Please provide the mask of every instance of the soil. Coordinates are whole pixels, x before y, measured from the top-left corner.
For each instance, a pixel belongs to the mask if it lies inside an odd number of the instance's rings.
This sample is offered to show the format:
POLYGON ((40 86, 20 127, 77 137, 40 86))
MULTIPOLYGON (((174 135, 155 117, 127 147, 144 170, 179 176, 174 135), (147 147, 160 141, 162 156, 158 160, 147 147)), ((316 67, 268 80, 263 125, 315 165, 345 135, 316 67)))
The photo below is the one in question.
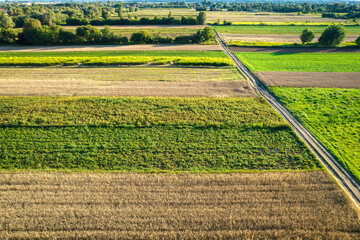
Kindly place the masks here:
POLYGON ((293 72, 271 71, 265 71, 263 72, 255 72, 256 77, 267 86, 274 87, 311 87, 334 88, 360 88, 360 72, 293 72))
POLYGON ((218 45, 211 45, 189 44, 140 44, 136 45, 93 45, 61 46, 0 46, 0 52, 56 52, 79 51, 214 51, 221 50, 221 47, 218 45))
POLYGON ((81 81, 51 80, 39 81, 35 80, 25 81, 17 80, 19 81, 1 81, 0 95, 5 96, 110 96, 153 97, 251 97, 255 96, 247 81, 236 81, 206 82, 175 82, 153 81, 127 81, 123 82, 119 81, 81 81))

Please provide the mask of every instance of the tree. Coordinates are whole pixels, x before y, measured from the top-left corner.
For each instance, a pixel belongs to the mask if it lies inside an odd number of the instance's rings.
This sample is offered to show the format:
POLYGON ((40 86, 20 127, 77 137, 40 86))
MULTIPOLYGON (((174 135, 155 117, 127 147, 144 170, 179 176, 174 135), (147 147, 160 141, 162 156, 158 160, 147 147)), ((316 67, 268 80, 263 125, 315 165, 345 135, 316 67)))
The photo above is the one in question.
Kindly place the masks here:
POLYGON ((59 32, 59 42, 62 44, 69 44, 74 43, 76 39, 76 35, 71 31, 66 30, 62 28, 61 28, 59 32))
POLYGON ((327 27, 322 34, 319 39, 319 43, 322 45, 330 47, 334 47, 338 45, 342 42, 345 37, 345 31, 342 25, 335 24, 327 27))
POLYGON ((0 27, 5 28, 11 28, 15 26, 15 24, 12 19, 11 17, 5 16, 1 18, 0 23, 0 27))
POLYGON ((121 20, 123 17, 123 5, 121 2, 119 5, 118 11, 118 15, 121 20))
POLYGON ((214 38, 215 36, 213 30, 213 28, 207 26, 202 30, 198 30, 195 37, 198 42, 205 42, 210 40, 214 38))
POLYGON ((39 20, 30 18, 28 18, 24 20, 24 25, 23 30, 21 34, 19 34, 19 40, 21 43, 33 45, 37 45, 39 42, 39 40, 42 28, 41 22, 39 20))
POLYGON ((356 44, 360 46, 360 35, 355 41, 356 44))
POLYGON ((197 23, 200 25, 204 25, 206 21, 206 13, 204 12, 199 12, 198 16, 197 17, 197 23))
POLYGON ((0 43, 11 44, 15 42, 16 40, 17 34, 16 30, 15 30, 11 28, 2 28, 0 31, 0 43))
POLYGON ((301 35, 300 36, 300 37, 302 44, 308 43, 312 41, 313 40, 315 36, 313 32, 308 28, 306 29, 304 29, 301 35))
POLYGON ((144 30, 136 33, 134 33, 132 35, 130 41, 137 43, 152 43, 154 38, 149 31, 144 30))

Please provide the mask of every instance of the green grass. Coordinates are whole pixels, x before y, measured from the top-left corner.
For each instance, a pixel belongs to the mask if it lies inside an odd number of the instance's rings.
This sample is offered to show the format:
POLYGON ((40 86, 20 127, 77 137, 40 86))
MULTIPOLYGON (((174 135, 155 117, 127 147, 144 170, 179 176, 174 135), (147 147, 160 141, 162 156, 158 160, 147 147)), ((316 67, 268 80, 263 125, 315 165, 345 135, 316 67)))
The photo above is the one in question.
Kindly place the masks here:
MULTIPOLYGON (((298 43, 284 42, 273 42, 253 41, 230 41, 226 43, 229 46, 250 47, 281 47, 288 48, 286 47, 297 48, 301 48, 318 47, 322 47, 316 42, 306 44, 303 44, 299 41, 298 43)), ((358 45, 354 42, 343 42, 337 47, 352 47, 352 48, 356 47, 360 47, 359 45, 358 45)))
POLYGON ((129 56, 152 57, 208 57, 227 58, 227 55, 222 51, 80 51, 76 52, 77 51, 73 52, 0 52, 0 57, 110 57, 129 56))
POLYGON ((324 146, 331 151, 331 152, 347 170, 360 182, 360 89, 335 89, 313 88, 296 88, 274 87, 271 90, 292 113, 309 129, 324 146))
POLYGON ((77 65, 93 65, 97 66, 110 65, 130 65, 155 64, 168 64, 172 63, 176 65, 187 66, 187 65, 194 66, 230 66, 234 65, 231 59, 226 58, 206 57, 152 57, 136 56, 117 56, 115 57, 107 56, 105 57, 0 57, 0 66, 62 66, 77 65))
POLYGON ((0 169, 55 169, 145 171, 217 171, 301 169, 308 170, 321 168, 319 163, 283 120, 265 101, 259 98, 231 98, 227 99, 207 98, 94 98, 14 97, 0 97, 0 169))
MULTIPOLYGON (((219 33, 245 34, 265 34, 288 35, 300 35, 301 33, 308 26, 285 26, 287 25, 279 26, 274 25, 268 26, 261 26, 257 25, 247 26, 243 26, 237 25, 239 26, 213 26, 215 30, 219 33)), ((360 26, 344 26, 347 35, 360 35, 360 26)), ((327 26, 311 26, 310 28, 316 35, 320 35, 324 31, 327 26)))
POLYGON ((235 52, 234 54, 252 71, 296 71, 319 72, 360 72, 360 53, 278 53, 269 53, 247 52, 235 52))

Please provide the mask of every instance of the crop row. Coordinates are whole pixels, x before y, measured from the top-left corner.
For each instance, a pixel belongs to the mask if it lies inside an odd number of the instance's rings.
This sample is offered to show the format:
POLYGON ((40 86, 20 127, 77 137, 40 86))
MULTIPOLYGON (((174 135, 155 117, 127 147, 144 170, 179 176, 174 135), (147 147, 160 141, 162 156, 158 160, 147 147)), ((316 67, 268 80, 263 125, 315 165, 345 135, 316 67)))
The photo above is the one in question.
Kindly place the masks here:
POLYGON ((320 165, 303 144, 299 142, 290 127, 272 128, 273 127, 253 128, 186 127, 182 128, 162 126, 141 128, 137 127, 128 128, 118 127, 97 127, 78 126, 74 127, 12 127, 0 128, 0 169, 82 169, 105 170, 144 171, 218 171, 259 169, 319 169, 320 165))
POLYGON ((173 63, 176 65, 186 65, 209 66, 232 66, 233 64, 230 59, 222 58, 193 57, 143 57, 125 56, 120 57, 0 57, 0 66, 37 66, 74 65, 133 65, 150 64, 148 63, 157 64, 168 64, 173 63))
POLYGON ((277 127, 286 124, 281 118, 271 107, 271 106, 260 98, 126 98, 72 97, 0 97, 0 126, 68 126, 79 125, 124 126, 128 127, 143 126, 184 126, 188 125, 201 126, 266 126, 277 127))

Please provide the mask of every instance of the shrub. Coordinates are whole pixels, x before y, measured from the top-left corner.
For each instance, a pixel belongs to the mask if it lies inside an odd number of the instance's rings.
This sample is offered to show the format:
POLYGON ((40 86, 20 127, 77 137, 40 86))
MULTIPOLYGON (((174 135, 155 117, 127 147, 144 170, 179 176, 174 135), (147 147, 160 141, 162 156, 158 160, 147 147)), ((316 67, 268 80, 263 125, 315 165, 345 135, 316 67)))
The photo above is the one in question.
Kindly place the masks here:
POLYGON ((333 47, 337 46, 338 45, 342 42, 345 37, 345 31, 342 25, 331 25, 326 28, 322 34, 319 39, 319 43, 324 46, 333 47))
POLYGON ((315 37, 314 32, 312 32, 308 27, 306 30, 305 28, 300 36, 300 39, 302 43, 303 44, 311 42, 314 38, 315 37))
POLYGON ((135 33, 132 34, 130 41, 136 43, 152 43, 154 40, 154 38, 149 31, 143 30, 142 31, 135 33))
POLYGON ((359 45, 360 47, 360 35, 355 41, 356 45, 359 45))

